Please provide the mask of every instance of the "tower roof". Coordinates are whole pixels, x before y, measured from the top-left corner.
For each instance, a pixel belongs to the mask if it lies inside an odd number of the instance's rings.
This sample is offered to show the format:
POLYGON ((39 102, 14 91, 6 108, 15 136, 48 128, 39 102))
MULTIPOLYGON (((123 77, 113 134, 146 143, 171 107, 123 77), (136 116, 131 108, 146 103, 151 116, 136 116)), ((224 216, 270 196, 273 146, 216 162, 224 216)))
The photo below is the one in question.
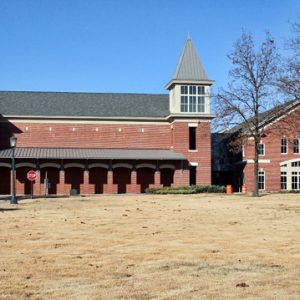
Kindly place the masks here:
POLYGON ((201 83, 212 84, 214 81, 209 80, 206 72, 202 64, 194 46, 191 38, 189 36, 186 41, 185 45, 181 54, 177 65, 176 70, 171 81, 167 84, 166 88, 168 88, 174 83, 201 83))

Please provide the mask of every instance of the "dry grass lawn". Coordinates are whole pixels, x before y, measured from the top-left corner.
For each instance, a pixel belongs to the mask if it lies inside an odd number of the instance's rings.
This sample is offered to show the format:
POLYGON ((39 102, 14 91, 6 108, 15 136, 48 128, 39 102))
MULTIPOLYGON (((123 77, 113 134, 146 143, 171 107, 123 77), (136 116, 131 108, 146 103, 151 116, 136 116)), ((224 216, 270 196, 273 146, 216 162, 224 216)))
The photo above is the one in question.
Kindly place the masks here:
POLYGON ((78 198, 25 200, 15 207, 8 204, 0 204, 0 299, 208 299, 300 299, 300 194, 272 194, 257 199, 247 196, 207 195, 165 196, 141 195, 109 196, 78 198), (241 288, 238 284, 247 286, 241 288))

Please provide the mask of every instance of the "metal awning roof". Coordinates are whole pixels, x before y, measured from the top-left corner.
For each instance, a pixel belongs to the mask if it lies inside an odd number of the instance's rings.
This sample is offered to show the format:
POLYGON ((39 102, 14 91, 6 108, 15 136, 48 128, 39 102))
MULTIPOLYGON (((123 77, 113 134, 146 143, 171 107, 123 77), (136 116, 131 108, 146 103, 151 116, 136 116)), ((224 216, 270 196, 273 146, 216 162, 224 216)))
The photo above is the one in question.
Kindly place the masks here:
MULTIPOLYGON (((146 160, 186 160, 186 158, 183 154, 174 152, 170 150, 164 149, 108 149, 100 148, 102 149, 82 148, 16 148, 15 154, 16 158, 39 159, 130 159, 137 160, 141 159, 146 160)), ((12 148, 8 149, 4 149, 0 150, 0 158, 12 158, 12 148)))

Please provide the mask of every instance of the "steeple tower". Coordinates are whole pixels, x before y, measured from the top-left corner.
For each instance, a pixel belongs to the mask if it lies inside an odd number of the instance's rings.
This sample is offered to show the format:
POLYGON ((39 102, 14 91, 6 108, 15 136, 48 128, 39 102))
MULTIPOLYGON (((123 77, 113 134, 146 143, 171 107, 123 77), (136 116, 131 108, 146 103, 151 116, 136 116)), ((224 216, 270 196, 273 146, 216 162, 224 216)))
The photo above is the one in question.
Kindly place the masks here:
POLYGON ((196 51, 191 38, 188 37, 180 57, 173 77, 166 87, 170 92, 170 109, 171 113, 202 113, 209 114, 209 90, 214 81, 209 80, 206 72, 196 51))

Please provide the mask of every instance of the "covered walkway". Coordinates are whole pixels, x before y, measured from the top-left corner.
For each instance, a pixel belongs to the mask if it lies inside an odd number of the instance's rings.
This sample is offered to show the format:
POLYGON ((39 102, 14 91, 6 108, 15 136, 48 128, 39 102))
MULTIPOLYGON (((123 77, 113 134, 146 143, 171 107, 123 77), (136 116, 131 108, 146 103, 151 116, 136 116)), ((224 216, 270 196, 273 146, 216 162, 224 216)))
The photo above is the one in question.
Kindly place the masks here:
MULTIPOLYGON (((17 194, 22 195, 30 194, 31 189, 30 183, 25 176, 29 170, 37 170, 37 178, 33 185, 33 191, 34 195, 42 195, 46 194, 61 195, 69 195, 71 190, 76 193, 80 194, 125 193, 137 193, 144 192, 148 188, 155 187, 172 186, 184 182, 185 176, 188 181, 188 165, 186 159, 182 154, 174 152, 170 150, 158 149, 102 149, 62 148, 16 148, 16 190, 17 194), (47 189, 44 180, 48 180, 49 184, 47 189)), ((11 178, 12 174, 11 165, 11 159, 12 153, 11 149, 0 150, 0 194, 10 194, 11 190, 11 178)))

